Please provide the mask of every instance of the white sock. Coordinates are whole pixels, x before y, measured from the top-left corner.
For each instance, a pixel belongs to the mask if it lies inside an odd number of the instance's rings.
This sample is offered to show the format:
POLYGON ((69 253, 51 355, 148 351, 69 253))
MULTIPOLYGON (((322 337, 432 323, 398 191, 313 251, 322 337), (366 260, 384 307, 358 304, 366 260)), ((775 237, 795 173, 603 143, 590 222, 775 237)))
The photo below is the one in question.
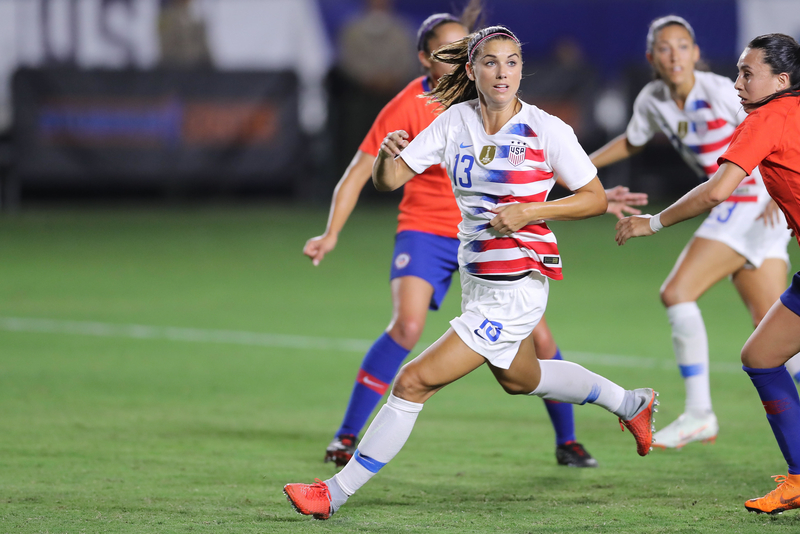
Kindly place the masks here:
POLYGON ((698 414, 707 413, 712 411, 708 368, 709 364, 709 357, 707 335, 700 309, 695 302, 686 302, 667 307, 667 313, 672 330, 672 338, 675 357, 685 382, 686 395, 685 404, 685 411, 698 414))
POLYGON ((404 400, 390 394, 385 405, 380 410, 370 425, 354 456, 340 472, 333 477, 346 495, 351 496, 399 452, 410 435, 418 415, 424 405, 404 400))
POLYGON ((617 411, 623 402, 625 390, 611 381, 572 362, 560 360, 540 360, 541 377, 538 386, 531 394, 548 400, 552 400, 574 404, 581 404, 590 403, 599 405, 611 412, 617 411))
POLYGON ((797 354, 788 360, 785 364, 785 366, 789 372, 796 382, 800 382, 800 354, 797 354))

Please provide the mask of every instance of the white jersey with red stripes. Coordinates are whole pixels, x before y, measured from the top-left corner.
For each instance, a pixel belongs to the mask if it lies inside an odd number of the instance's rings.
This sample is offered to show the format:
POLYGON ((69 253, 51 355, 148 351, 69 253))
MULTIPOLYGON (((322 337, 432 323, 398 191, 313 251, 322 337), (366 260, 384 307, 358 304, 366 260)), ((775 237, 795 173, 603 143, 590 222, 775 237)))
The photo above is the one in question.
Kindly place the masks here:
MULTIPOLYGON (((658 130, 662 131, 687 163, 702 177, 711 177, 718 170, 717 159, 727 149, 735 129, 746 117, 731 79, 711 73, 695 71, 695 84, 687 97, 683 110, 679 109, 670 95, 667 85, 662 80, 655 80, 646 85, 635 100, 633 115, 625 132, 631 145, 641 146, 647 143, 658 130)), ((778 215, 778 222, 774 225, 767 224, 761 216, 771 199, 757 167, 739 186, 727 200, 714 208, 695 233, 695 236, 722 242, 744 257, 751 266, 760 267, 765 259, 775 258, 788 262, 787 246, 791 235, 782 214, 778 215)))
POLYGON ((523 108, 495 135, 488 135, 483 128, 478 99, 453 106, 439 116, 409 144, 400 156, 414 172, 420 173, 432 165, 445 163, 462 217, 459 227, 459 266, 467 272, 476 275, 507 275, 535 271, 552 279, 562 279, 562 265, 555 236, 544 222, 532 223, 507 237, 489 227, 494 208, 513 203, 544 202, 555 182, 554 175, 559 175, 572 191, 589 183, 597 174, 596 169, 578 142, 571 128, 559 119, 531 105, 521 102, 523 108))
MULTIPOLYGON (((680 109, 670 95, 669 87, 661 80, 654 80, 645 86, 635 100, 632 117, 626 129, 627 140, 634 146, 643 146, 659 131, 663 132, 687 164, 702 178, 709 178, 718 170, 717 158, 724 153, 730 143, 734 130, 746 117, 732 82, 729 78, 708 72, 694 71, 695 83, 685 102, 684 109, 680 109)), ((734 202, 766 202, 769 198, 757 167, 742 183, 728 200, 734 202)))

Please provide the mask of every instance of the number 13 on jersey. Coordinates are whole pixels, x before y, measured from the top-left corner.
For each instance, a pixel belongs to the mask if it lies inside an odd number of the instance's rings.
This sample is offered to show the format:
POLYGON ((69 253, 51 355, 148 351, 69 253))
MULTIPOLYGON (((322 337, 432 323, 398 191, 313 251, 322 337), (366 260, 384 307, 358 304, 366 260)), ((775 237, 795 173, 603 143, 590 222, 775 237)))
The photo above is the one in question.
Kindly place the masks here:
POLYGON ((457 154, 455 158, 455 164, 453 170, 453 181, 455 187, 470 188, 472 187, 471 175, 471 171, 474 164, 474 157, 470 155, 463 155, 457 154), (459 169, 459 164, 463 167, 459 169), (459 176, 459 170, 460 172, 461 176, 459 176))

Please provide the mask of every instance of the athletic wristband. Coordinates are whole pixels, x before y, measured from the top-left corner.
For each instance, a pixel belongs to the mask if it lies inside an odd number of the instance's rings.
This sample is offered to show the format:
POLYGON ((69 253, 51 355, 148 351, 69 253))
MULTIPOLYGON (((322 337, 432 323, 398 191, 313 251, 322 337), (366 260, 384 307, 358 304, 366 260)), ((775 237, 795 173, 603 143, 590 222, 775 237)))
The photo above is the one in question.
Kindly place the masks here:
POLYGON ((649 219, 649 223, 651 230, 655 233, 662 229, 663 225, 660 220, 660 213, 653 216, 649 219))

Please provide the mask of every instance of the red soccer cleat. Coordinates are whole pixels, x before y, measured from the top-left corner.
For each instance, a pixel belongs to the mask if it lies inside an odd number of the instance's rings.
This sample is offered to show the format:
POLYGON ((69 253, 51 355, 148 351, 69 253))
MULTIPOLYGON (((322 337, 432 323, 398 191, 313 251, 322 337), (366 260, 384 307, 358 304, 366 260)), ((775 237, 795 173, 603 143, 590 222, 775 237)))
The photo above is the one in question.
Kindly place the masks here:
POLYGON ((302 484, 300 483, 288 484, 284 486, 284 493, 290 503, 298 513, 305 515, 312 515, 314 519, 323 520, 329 519, 333 513, 331 506, 331 499, 329 490, 327 485, 319 479, 315 479, 315 484, 302 484))
POLYGON ((641 456, 646 456, 652 449, 652 437, 654 430, 654 420, 653 415, 654 411, 654 407, 658 405, 657 397, 658 393, 649 388, 643 388, 634 390, 637 396, 643 397, 643 403, 637 412, 628 420, 619 419, 620 425, 623 433, 626 427, 633 435, 637 444, 637 453, 641 456))

